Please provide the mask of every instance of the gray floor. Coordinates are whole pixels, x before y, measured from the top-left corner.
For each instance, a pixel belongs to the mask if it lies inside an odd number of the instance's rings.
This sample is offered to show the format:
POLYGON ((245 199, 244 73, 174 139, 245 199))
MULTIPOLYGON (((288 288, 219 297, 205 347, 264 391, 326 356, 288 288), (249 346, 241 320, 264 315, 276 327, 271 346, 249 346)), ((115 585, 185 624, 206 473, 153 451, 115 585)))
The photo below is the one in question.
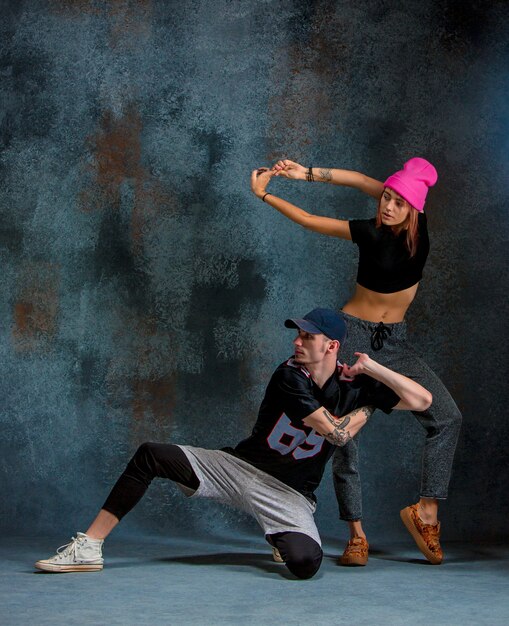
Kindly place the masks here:
POLYGON ((256 625, 268 624, 301 625, 333 624, 410 626, 427 625, 509 625, 509 547, 475 545, 447 545, 447 562, 440 566, 431 566, 424 561, 410 543, 374 546, 366 568, 345 568, 337 566, 335 560, 341 546, 336 540, 324 542, 326 557, 318 575, 310 581, 296 581, 283 566, 271 562, 267 545, 258 537, 238 534, 231 537, 211 537, 208 541, 189 538, 144 537, 136 540, 112 538, 105 548, 107 567, 100 573, 56 575, 33 572, 32 563, 38 558, 47 558, 57 546, 52 538, 3 538, 0 542, 0 623, 4 626, 23 624, 116 624, 213 625, 217 624, 256 625))

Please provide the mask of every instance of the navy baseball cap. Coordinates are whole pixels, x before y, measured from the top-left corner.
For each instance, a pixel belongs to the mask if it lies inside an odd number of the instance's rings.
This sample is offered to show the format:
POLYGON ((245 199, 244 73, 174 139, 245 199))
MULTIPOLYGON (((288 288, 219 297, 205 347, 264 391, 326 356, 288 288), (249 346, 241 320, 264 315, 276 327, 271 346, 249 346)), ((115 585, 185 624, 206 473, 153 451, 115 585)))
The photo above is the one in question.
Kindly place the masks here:
POLYGON ((346 337, 347 331, 346 323, 343 317, 339 314, 331 309, 319 308, 315 308, 300 319, 287 319, 284 324, 286 328, 298 328, 311 334, 324 334, 330 339, 338 340, 341 344, 346 337))

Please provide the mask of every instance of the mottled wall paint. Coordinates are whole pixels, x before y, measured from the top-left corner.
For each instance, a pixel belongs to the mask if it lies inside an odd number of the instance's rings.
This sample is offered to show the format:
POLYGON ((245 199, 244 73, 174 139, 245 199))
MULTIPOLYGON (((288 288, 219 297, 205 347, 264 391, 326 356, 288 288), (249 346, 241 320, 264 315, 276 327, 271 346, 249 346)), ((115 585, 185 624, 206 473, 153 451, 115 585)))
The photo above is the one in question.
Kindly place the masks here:
MULTIPOLYGON (((67 533, 84 528, 136 446, 147 438, 217 447, 234 443, 248 433, 271 370, 290 352, 291 334, 280 326, 287 315, 304 313, 315 305, 340 307, 355 281, 356 251, 350 243, 306 233, 249 195, 249 170, 285 155, 306 163, 359 169, 383 179, 411 155, 420 154, 435 163, 441 177, 428 203, 433 247, 420 292, 409 317, 413 340, 452 391, 465 415, 450 500, 442 515, 446 539, 502 537, 507 528, 507 407, 508 160, 507 2, 407 1, 403 2, 187 1, 4 0, 2 4, 1 115, 1 338, 2 373, 1 531, 67 533)), ((417 496, 422 433, 409 414, 374 418, 364 434, 363 452, 366 522, 372 536, 401 537, 397 510, 417 496)), ((179 525, 201 533, 254 525, 241 515, 205 503, 185 501, 171 485, 156 484, 123 528, 167 532, 179 525)), ((311 210, 347 218, 372 215, 374 205, 354 191, 277 181, 273 185, 284 195, 311 210)), ((320 490, 319 524, 325 535, 340 533, 329 479, 320 490)))

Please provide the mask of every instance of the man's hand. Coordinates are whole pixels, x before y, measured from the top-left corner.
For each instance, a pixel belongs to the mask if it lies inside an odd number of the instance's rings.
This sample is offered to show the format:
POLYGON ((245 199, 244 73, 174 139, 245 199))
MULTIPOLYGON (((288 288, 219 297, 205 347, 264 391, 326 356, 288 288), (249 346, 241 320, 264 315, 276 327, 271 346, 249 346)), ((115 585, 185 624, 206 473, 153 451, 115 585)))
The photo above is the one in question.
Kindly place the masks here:
POLYGON ((272 171, 265 167, 262 167, 252 171, 251 178, 251 190, 257 197, 262 198, 266 192, 266 188, 271 178, 276 174, 272 171))
POLYGON ((372 361, 369 356, 365 353, 355 352, 354 355, 358 358, 356 362, 351 366, 344 364, 343 367, 343 373, 347 376, 352 378, 359 374, 368 372, 369 363, 372 361))
POLYGON ((306 180, 306 174, 308 169, 297 163, 286 159, 277 162, 272 168, 275 176, 282 176, 286 178, 298 180, 306 180))

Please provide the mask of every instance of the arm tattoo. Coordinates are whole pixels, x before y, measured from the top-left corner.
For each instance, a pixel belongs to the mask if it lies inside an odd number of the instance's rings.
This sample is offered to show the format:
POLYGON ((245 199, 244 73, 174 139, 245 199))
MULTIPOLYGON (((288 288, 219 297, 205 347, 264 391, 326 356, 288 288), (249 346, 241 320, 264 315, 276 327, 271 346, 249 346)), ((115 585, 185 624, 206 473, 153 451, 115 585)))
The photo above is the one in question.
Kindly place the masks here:
POLYGON ((350 433, 336 426, 332 432, 324 435, 324 438, 328 441, 333 445, 341 447, 345 445, 350 441, 351 437, 350 433))
POLYGON ((330 182, 332 180, 332 176, 331 169, 329 168, 319 169, 319 176, 322 180, 326 182, 330 182))
POLYGON ((336 418, 329 413, 325 408, 324 410, 324 414, 326 418, 333 426, 338 427, 345 428, 350 422, 350 416, 353 416, 357 414, 359 410, 356 410, 351 413, 339 418, 336 418))
POLYGON ((351 439, 351 435, 346 429, 352 418, 362 413, 367 421, 376 408, 372 406, 368 406, 359 408, 340 418, 336 418, 329 413, 325 408, 323 412, 326 418, 334 427, 332 432, 323 435, 325 439, 333 445, 341 447, 347 444, 351 439))

